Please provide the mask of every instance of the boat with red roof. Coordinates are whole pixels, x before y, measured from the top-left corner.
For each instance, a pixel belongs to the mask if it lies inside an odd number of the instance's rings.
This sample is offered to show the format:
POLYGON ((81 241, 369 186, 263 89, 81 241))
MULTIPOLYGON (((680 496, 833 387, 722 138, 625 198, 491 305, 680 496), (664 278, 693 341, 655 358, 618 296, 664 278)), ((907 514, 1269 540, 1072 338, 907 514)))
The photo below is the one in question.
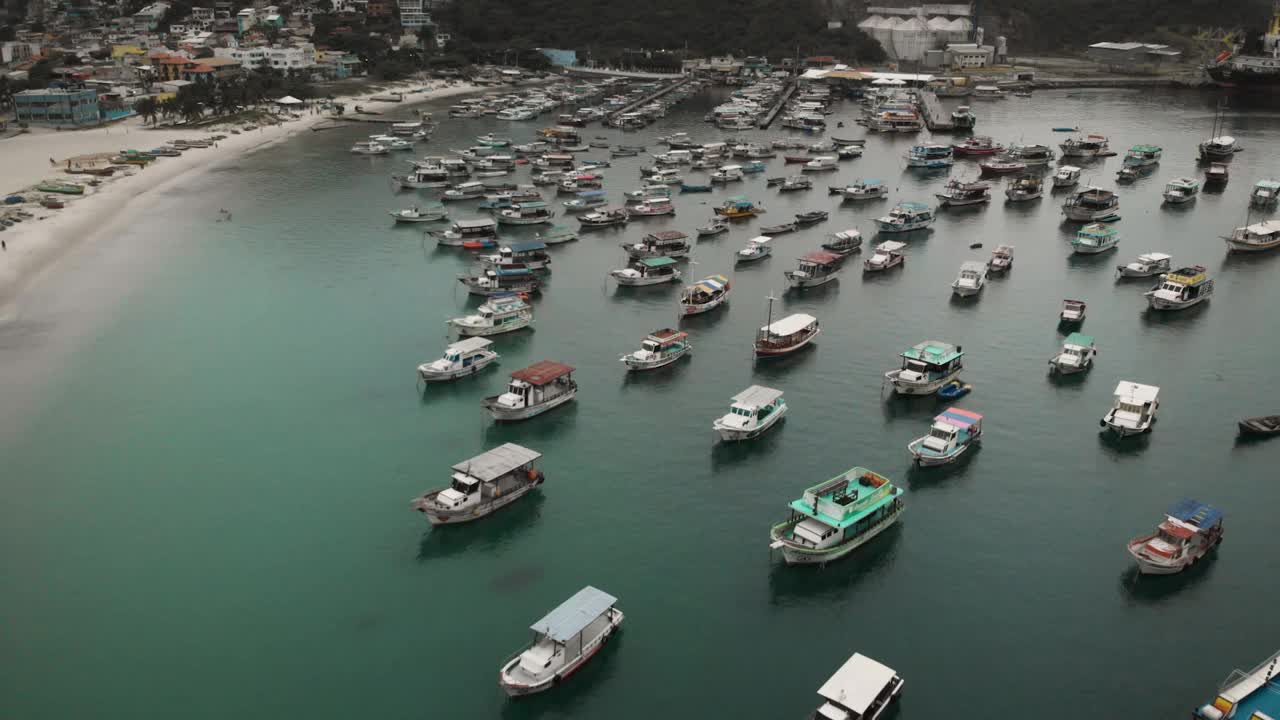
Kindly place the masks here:
POLYGON ((577 384, 572 378, 573 368, 565 364, 549 360, 543 360, 511 374, 511 380, 505 392, 496 396, 486 397, 482 402, 482 407, 489 411, 493 418, 500 421, 515 421, 529 419, 568 402, 576 398, 577 384))
POLYGON ((842 266, 843 257, 835 253, 826 251, 812 251, 799 258, 799 264, 797 269, 783 272, 790 288, 801 289, 819 286, 837 278, 842 266))
POLYGON ((1128 543, 1128 552, 1137 561, 1139 571, 1143 574, 1174 574, 1186 569, 1205 556, 1221 542, 1223 534, 1223 513, 1218 509, 1193 499, 1187 498, 1180 501, 1169 510, 1164 521, 1158 526, 1156 532, 1135 538, 1128 543))
POLYGON ((1003 146, 997 143, 990 136, 972 136, 960 143, 952 146, 953 155, 959 157, 983 156, 994 155, 1004 150, 1003 146))

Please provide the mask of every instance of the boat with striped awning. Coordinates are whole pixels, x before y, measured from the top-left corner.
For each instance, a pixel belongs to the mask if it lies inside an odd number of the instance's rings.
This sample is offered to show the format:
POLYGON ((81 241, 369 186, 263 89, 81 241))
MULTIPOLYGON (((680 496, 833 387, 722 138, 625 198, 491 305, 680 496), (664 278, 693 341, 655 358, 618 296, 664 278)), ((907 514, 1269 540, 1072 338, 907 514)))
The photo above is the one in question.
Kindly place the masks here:
POLYGON ((727 302, 732 287, 728 278, 722 275, 712 275, 695 284, 683 288, 680 299, 681 315, 686 316, 709 312, 727 302))
POLYGON ((925 467, 946 464, 958 460, 972 446, 978 443, 982 434, 982 415, 968 410, 952 407, 935 417, 928 435, 915 439, 907 447, 917 464, 925 467))

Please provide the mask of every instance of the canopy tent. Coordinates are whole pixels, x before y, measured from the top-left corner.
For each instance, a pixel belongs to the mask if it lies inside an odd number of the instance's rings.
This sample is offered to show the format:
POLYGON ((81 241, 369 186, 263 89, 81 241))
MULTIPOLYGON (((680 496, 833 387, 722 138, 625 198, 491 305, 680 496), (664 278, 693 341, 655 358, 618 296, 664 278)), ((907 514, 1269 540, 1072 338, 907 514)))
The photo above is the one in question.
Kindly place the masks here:
POLYGON ((908 84, 902 79, 880 78, 873 81, 872 85, 883 86, 902 86, 908 84))
POLYGON ((303 104, 304 101, 292 96, 285 96, 274 101, 280 105, 285 105, 289 106, 303 104))

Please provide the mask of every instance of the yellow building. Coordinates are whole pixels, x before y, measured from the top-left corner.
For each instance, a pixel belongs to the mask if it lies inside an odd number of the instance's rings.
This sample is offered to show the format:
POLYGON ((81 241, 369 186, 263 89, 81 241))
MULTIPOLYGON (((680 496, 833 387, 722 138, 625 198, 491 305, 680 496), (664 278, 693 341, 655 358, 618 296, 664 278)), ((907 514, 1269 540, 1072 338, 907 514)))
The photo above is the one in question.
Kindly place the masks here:
POLYGON ((148 54, 145 49, 139 46, 130 44, 113 44, 111 50, 111 56, 113 60, 118 60, 128 57, 144 57, 148 54))

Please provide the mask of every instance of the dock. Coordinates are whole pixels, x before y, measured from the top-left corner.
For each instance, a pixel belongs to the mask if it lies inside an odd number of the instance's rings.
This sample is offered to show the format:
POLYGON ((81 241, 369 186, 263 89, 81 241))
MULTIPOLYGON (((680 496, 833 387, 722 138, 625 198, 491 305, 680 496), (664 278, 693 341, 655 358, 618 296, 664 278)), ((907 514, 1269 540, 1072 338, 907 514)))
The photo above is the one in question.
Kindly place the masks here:
POLYGON ((675 90, 684 86, 693 80, 693 76, 682 76, 680 79, 661 89, 625 106, 617 111, 609 114, 606 120, 607 124, 612 124, 613 119, 619 116, 667 95, 675 90))
POLYGON ((798 86, 796 79, 791 79, 788 84, 775 103, 769 110, 759 124, 759 129, 768 129, 776 117, 785 105, 795 91, 798 86))
POLYGON ((930 131, 953 130, 954 126, 950 113, 946 112, 933 92, 921 91, 917 94, 919 98, 919 107, 926 126, 930 131))

